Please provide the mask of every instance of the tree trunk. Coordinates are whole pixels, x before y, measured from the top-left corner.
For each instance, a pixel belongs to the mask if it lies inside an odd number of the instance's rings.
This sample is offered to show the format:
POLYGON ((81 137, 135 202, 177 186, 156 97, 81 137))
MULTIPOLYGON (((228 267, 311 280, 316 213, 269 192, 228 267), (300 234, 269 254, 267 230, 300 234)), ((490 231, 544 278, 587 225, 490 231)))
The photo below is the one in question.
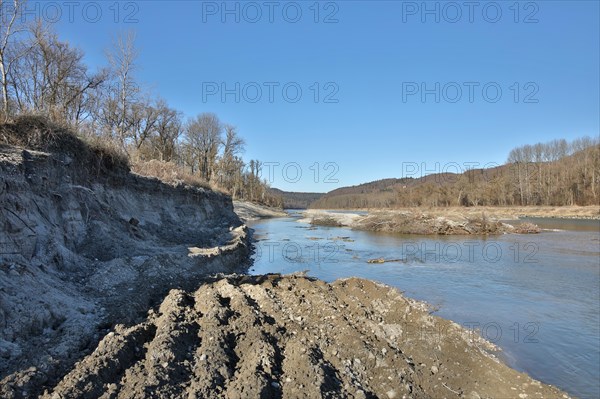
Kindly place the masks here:
POLYGON ((0 55, 0 72, 2 80, 2 92, 3 106, 4 122, 7 122, 9 118, 8 89, 8 83, 7 72, 4 63, 4 55, 0 55))

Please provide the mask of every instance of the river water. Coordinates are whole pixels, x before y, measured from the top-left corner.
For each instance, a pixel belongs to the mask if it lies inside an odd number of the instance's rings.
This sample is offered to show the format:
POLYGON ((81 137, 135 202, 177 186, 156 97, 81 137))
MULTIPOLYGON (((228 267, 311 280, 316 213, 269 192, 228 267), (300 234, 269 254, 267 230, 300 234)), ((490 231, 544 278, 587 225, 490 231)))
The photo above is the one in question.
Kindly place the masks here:
POLYGON ((545 230, 535 235, 505 235, 494 237, 431 237, 373 233, 335 227, 314 227, 298 221, 300 213, 289 211, 290 217, 258 221, 252 224, 257 241, 252 274, 305 272, 309 275, 328 281, 353 276, 375 280, 397 287, 409 297, 425 301, 437 309, 435 314, 454 321, 468 328, 479 330, 484 337, 503 349, 498 355, 510 366, 548 384, 554 385, 580 398, 599 398, 600 391, 600 221, 532 220, 545 230), (368 260, 378 258, 395 261, 382 264, 369 264, 368 260))

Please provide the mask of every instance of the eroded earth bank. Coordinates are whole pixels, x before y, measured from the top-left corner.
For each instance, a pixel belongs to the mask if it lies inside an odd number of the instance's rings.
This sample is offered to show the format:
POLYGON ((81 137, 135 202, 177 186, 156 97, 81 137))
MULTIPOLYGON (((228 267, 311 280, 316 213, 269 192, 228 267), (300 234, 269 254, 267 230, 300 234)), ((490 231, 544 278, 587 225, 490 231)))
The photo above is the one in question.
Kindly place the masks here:
POLYGON ((202 277, 219 272, 245 271, 249 251, 247 230, 235 213, 229 197, 204 189, 180 186, 176 187, 128 173, 127 168, 103 157, 108 154, 90 152, 87 157, 69 152, 41 152, 10 146, 0 147, 0 398, 34 397, 46 387, 54 385, 82 356, 91 352, 102 338, 119 323, 130 325, 144 319, 149 308, 160 304, 171 289, 195 289, 202 277))

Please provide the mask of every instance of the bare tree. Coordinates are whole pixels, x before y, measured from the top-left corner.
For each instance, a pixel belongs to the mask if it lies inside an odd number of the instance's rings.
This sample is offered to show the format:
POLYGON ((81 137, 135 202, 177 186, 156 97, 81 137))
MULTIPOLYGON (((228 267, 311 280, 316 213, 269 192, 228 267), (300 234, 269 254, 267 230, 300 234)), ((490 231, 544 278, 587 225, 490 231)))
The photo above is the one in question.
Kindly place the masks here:
POLYGON ((218 177, 220 186, 231 192, 234 190, 236 175, 236 170, 239 166, 239 155, 244 152, 245 141, 238 135, 236 127, 227 124, 224 126, 225 134, 225 138, 223 142, 223 152, 218 164, 218 177))
POLYGON ((116 134, 124 147, 126 143, 127 132, 131 126, 128 123, 128 114, 131 110, 132 105, 136 100, 139 93, 139 88, 135 80, 134 74, 136 69, 136 63, 139 53, 135 46, 136 35, 132 30, 119 35, 113 40, 112 47, 107 53, 107 57, 111 67, 115 82, 112 88, 111 99, 108 101, 111 112, 116 111, 116 120, 112 121, 116 130, 116 134))
POLYGON ((250 170, 249 174, 247 178, 247 183, 249 194, 248 200, 253 201, 258 200, 261 196, 261 185, 260 176, 262 169, 263 165, 261 161, 257 160, 250 160, 249 165, 250 170))
POLYGON ((7 25, 0 29, 0 76, 2 88, 2 98, 3 102, 2 106, 5 122, 9 117, 9 82, 8 75, 13 63, 17 61, 30 50, 27 47, 15 48, 11 55, 10 48, 13 39, 26 30, 24 25, 19 20, 26 0, 13 0, 11 8, 5 0, 0 0, 0 7, 2 23, 7 25))
POLYGON ((158 121, 158 117, 159 113, 157 108, 152 104, 150 98, 146 98, 136 102, 131 105, 131 110, 128 116, 128 126, 131 127, 127 137, 131 139, 136 151, 139 151, 142 146, 151 136, 155 132, 155 128, 158 121))
POLYGON ((170 108, 164 100, 159 99, 156 105, 157 113, 157 119, 155 127, 156 135, 151 138, 153 151, 157 155, 159 160, 167 162, 174 160, 176 152, 177 141, 182 132, 182 126, 181 115, 177 110, 170 108))
POLYGON ((197 163, 197 167, 202 177, 207 181, 211 180, 215 171, 217 157, 222 140, 222 132, 223 128, 221 123, 216 115, 211 113, 204 113, 189 121, 186 127, 186 140, 192 151, 192 162, 197 163))
POLYGON ((55 120, 68 122, 77 125, 91 114, 92 100, 92 92, 100 87, 107 77, 106 71, 102 70, 94 74, 90 74, 87 67, 83 61, 83 52, 65 42, 61 42, 56 34, 51 31, 50 27, 39 21, 30 28, 30 43, 20 45, 27 48, 27 53, 14 63, 9 70, 9 78, 19 112, 35 111, 43 113, 55 120))

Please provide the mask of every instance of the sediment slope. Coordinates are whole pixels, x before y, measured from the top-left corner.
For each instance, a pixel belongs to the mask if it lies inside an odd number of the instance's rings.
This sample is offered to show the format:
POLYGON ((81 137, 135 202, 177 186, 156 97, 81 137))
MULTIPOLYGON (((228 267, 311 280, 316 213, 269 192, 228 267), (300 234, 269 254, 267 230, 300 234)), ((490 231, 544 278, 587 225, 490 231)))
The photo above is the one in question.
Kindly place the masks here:
POLYGON ((300 276, 229 277, 206 283, 194 292, 173 290, 155 313, 150 311, 147 320, 130 327, 119 327, 104 338, 94 352, 81 361, 53 388, 46 391, 45 398, 145 398, 150 397, 173 398, 183 397, 196 398, 342 398, 564 398, 569 397, 557 389, 540 383, 505 366, 489 353, 492 345, 454 323, 431 315, 426 305, 405 298, 395 289, 369 281, 357 279, 340 280, 330 284, 300 276))
MULTIPOLYGON (((80 153, 35 151, 4 145, 0 149, 0 398, 34 396, 44 386, 53 384, 77 360, 95 348, 98 342, 115 323, 135 323, 145 316, 148 309, 160 303, 172 288, 195 289, 200 278, 210 273, 242 271, 248 254, 247 231, 235 213, 230 198, 209 190, 184 186, 172 186, 117 169, 110 172, 96 167, 93 174, 76 158, 80 153)), ((88 150, 72 136, 63 136, 78 148, 88 150)), ((90 152, 100 163, 102 154, 90 152)))
POLYGON ((284 217, 289 215, 281 209, 275 208, 248 202, 246 201, 233 201, 235 213, 245 222, 257 220, 261 219, 279 217, 284 217))

